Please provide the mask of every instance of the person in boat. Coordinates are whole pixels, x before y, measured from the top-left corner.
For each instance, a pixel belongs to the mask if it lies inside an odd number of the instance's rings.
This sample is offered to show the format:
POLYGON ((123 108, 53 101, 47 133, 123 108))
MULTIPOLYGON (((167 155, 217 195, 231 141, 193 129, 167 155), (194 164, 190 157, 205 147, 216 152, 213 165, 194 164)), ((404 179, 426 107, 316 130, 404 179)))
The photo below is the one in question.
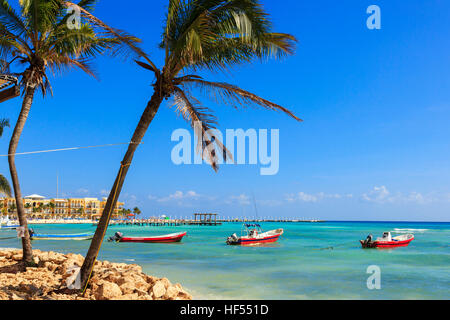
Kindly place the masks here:
POLYGON ((256 229, 251 229, 248 234, 249 238, 256 238, 256 237, 258 234, 258 230, 256 229))

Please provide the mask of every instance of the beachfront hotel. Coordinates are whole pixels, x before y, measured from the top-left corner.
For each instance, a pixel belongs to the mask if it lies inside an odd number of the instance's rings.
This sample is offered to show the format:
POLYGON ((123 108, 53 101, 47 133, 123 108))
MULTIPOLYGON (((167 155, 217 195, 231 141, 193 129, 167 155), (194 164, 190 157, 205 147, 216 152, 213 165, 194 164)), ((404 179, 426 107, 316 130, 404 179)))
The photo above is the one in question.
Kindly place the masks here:
MULTIPOLYGON (((35 194, 22 198, 25 212, 30 218, 41 218, 45 219, 62 218, 75 218, 92 219, 101 215, 105 207, 107 198, 102 198, 102 200, 95 198, 64 198, 46 199, 45 197, 35 194)), ((17 210, 16 202, 14 198, 0 198, 0 210, 2 215, 15 214, 17 210)), ((115 217, 121 216, 124 203, 122 202, 117 202, 113 215, 115 217)))

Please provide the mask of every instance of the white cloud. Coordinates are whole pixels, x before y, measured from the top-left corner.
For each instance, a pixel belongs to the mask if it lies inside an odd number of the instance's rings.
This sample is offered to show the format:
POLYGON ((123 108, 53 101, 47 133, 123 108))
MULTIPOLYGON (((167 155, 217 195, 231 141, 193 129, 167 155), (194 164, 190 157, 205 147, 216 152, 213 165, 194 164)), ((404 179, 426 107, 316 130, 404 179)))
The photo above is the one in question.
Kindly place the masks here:
POLYGON ((370 202, 379 202, 377 203, 393 202, 394 198, 390 195, 390 193, 385 186, 377 187, 376 185, 370 192, 362 194, 361 198, 365 201, 370 202))
POLYGON ((351 194, 327 194, 323 192, 320 192, 316 194, 308 194, 304 192, 299 192, 296 194, 290 194, 286 196, 286 200, 289 202, 307 202, 314 203, 324 199, 336 199, 351 198, 354 196, 351 194))
POLYGON ((159 202, 166 202, 174 200, 190 199, 194 199, 195 200, 201 197, 201 196, 194 191, 188 191, 184 193, 185 192, 180 191, 176 191, 176 192, 166 197, 160 198, 156 200, 159 202))
POLYGON ((79 188, 77 191, 77 193, 81 194, 85 194, 89 193, 89 190, 85 188, 79 188))
POLYGON ((232 204, 236 203, 240 205, 247 205, 251 204, 249 196, 245 194, 241 194, 237 196, 230 196, 228 200, 224 201, 228 204, 232 204))
POLYGON ((216 198, 200 194, 192 190, 186 192, 180 191, 175 191, 174 193, 164 197, 159 197, 149 194, 147 199, 161 203, 165 203, 174 202, 181 206, 188 205, 189 205, 190 202, 200 200, 213 200, 216 198))
POLYGON ((412 203, 423 204, 432 202, 436 199, 430 195, 424 195, 418 192, 413 191, 407 194, 404 194, 400 192, 393 194, 384 186, 379 187, 375 186, 370 192, 362 194, 361 198, 363 201, 383 204, 388 203, 412 203))
POLYGON ((110 192, 109 190, 103 189, 100 191, 100 194, 103 196, 108 196, 110 192))

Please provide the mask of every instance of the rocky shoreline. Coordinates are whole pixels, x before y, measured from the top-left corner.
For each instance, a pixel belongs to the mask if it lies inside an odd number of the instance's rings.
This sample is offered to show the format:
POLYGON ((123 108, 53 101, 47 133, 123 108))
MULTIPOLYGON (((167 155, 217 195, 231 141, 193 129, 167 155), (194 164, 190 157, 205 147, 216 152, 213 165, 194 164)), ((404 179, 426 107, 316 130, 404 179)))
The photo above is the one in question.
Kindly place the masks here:
POLYGON ((184 290, 180 284, 173 284, 166 278, 158 278, 144 274, 141 267, 135 264, 113 263, 106 261, 96 261, 89 286, 84 294, 80 294, 79 291, 70 290, 67 286, 67 281, 74 277, 74 271, 83 264, 83 256, 74 254, 64 254, 53 252, 45 252, 38 250, 32 250, 38 267, 34 268, 24 268, 21 262, 22 256, 22 250, 16 249, 0 249, 0 300, 192 300, 192 296, 184 290))

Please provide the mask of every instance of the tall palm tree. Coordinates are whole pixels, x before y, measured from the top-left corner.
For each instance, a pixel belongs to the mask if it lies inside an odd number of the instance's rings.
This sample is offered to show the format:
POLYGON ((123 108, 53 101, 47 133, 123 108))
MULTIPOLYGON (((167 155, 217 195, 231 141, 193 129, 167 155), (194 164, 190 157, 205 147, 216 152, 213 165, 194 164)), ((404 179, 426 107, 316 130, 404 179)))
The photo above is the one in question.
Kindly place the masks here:
POLYGON ((215 128, 216 120, 210 109, 203 107, 199 100, 193 96, 192 89, 200 89, 217 102, 235 107, 251 105, 284 112, 296 120, 302 121, 287 109, 231 84, 205 80, 197 73, 201 71, 225 71, 256 59, 264 60, 269 57, 280 58, 293 53, 296 40, 292 35, 273 32, 269 17, 258 0, 169 0, 160 48, 165 52, 164 66, 158 68, 148 57, 145 62, 136 61, 140 66, 152 72, 156 78, 153 84, 154 92, 143 113, 132 137, 131 142, 123 159, 81 270, 81 282, 84 289, 87 285, 96 258, 100 249, 110 218, 111 213, 116 204, 135 152, 164 99, 172 98, 177 111, 193 126, 197 125, 201 134, 197 134, 198 140, 199 152, 212 166, 216 172, 218 168, 218 156, 228 159, 230 154, 223 145, 209 130, 215 128), (215 147, 221 151, 216 153, 215 147))
MULTIPOLYGON (((11 197, 11 187, 8 181, 4 176, 0 174, 0 194, 5 194, 7 197, 11 197)), ((9 121, 8 119, 0 119, 0 138, 3 134, 4 130, 5 127, 9 127, 10 126, 9 121)))
MULTIPOLYGON (((42 91, 43 96, 52 91, 49 79, 49 72, 54 74, 61 73, 73 68, 78 68, 91 76, 95 76, 90 66, 90 61, 93 57, 106 51, 114 55, 123 53, 127 50, 124 41, 133 43, 139 40, 122 32, 120 39, 110 32, 106 31, 91 23, 89 19, 83 18, 80 26, 69 27, 71 15, 67 13, 67 2, 59 0, 20 0, 20 8, 21 12, 20 16, 6 0, 0 0, 0 58, 6 60, 12 58, 8 63, 8 68, 11 63, 17 63, 23 71, 16 73, 21 79, 21 85, 24 97, 21 110, 10 142, 8 157, 11 175, 17 206, 20 225, 27 230, 27 223, 21 198, 22 198, 15 162, 15 155, 21 134, 25 125, 33 100, 36 90, 42 91)), ((28 233, 22 239, 24 265, 33 265, 32 249, 28 233)), ((93 11, 96 0, 80 0, 77 5, 87 12, 93 11)))

